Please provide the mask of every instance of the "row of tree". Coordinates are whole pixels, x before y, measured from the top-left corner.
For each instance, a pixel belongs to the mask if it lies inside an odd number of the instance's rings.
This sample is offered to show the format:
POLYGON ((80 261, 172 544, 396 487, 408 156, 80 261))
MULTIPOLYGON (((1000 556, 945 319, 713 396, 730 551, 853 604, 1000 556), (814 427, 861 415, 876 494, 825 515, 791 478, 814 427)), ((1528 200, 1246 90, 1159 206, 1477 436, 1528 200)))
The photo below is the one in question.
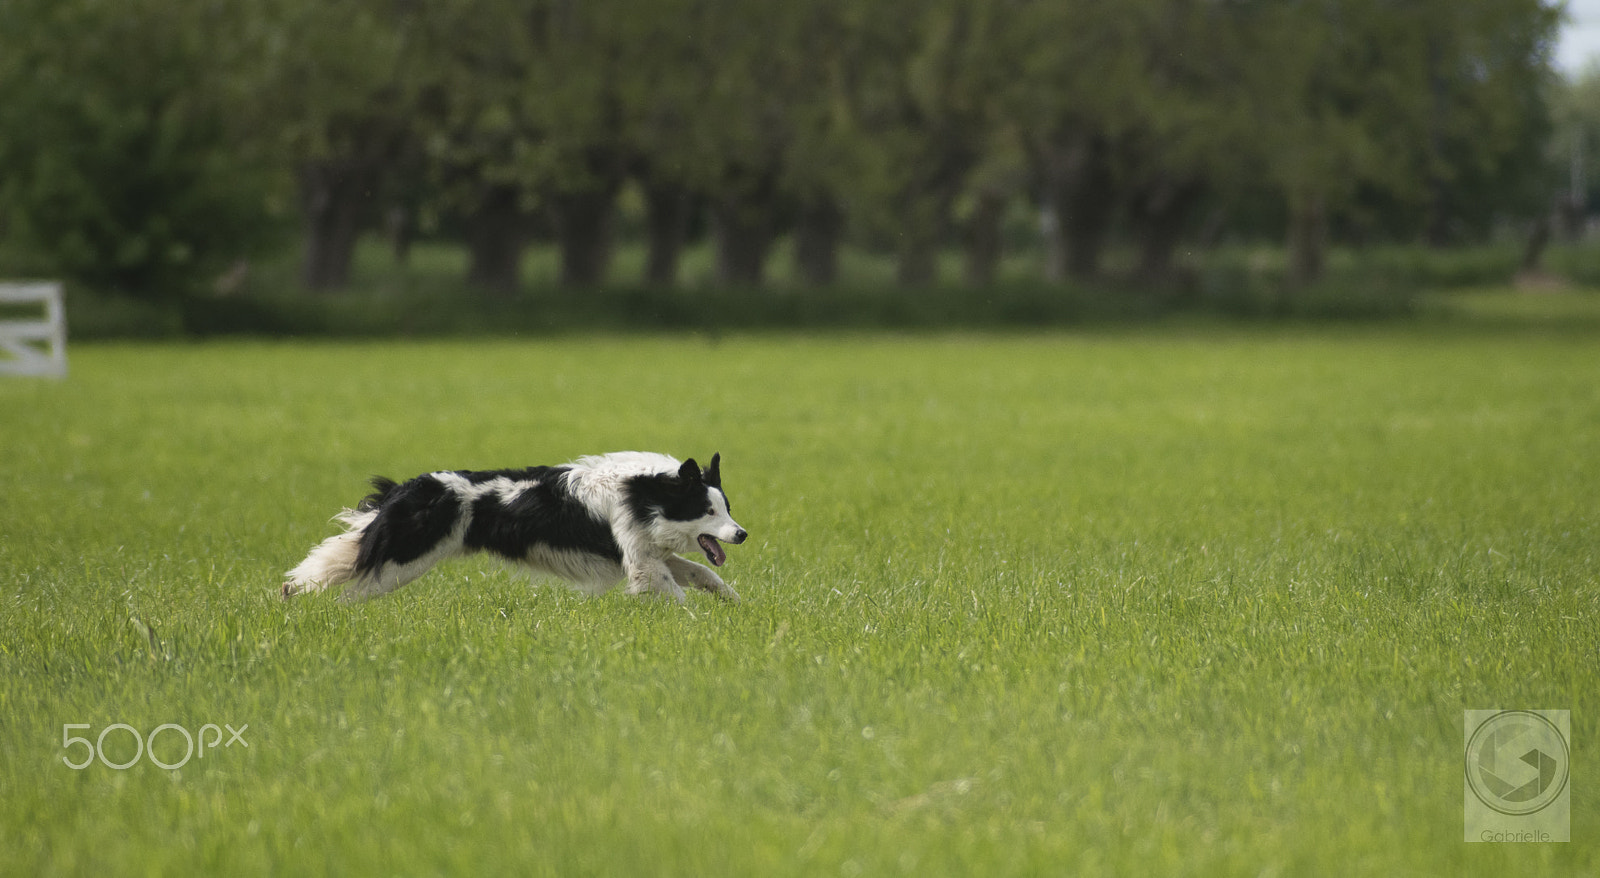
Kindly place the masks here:
POLYGON ((777 238, 791 234, 798 276, 820 285, 833 281, 844 241, 893 250, 903 283, 929 281, 939 250, 959 244, 971 282, 993 278, 1007 209, 1024 198, 1044 216, 1051 277, 1094 277, 1112 240, 1132 244, 1139 273, 1154 279, 1172 272, 1179 246, 1235 233, 1283 236, 1295 280, 1316 277, 1331 233, 1449 242, 1548 203, 1548 60, 1561 12, 1540 0, 907 0, 897 2, 705 0, 5 0, 0 18, 0 253, 136 294, 180 290, 273 239, 264 233, 290 225, 304 235, 304 283, 320 290, 344 285, 359 236, 386 227, 401 246, 420 233, 448 229, 469 247, 471 282, 487 291, 513 290, 522 249, 543 234, 559 243, 562 282, 578 287, 607 282, 624 187, 641 196, 648 284, 674 284, 685 239, 703 220, 715 243, 717 278, 730 284, 760 285, 777 238))

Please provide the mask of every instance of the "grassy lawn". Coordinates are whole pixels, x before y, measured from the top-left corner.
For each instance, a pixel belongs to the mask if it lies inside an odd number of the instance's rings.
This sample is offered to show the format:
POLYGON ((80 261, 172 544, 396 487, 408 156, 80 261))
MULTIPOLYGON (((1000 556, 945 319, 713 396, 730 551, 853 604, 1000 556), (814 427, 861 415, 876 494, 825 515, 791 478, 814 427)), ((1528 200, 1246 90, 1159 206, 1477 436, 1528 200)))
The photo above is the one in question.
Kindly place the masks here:
MULTIPOLYGON (((1591 874, 1600 868, 1600 782, 1591 769, 1600 713, 1600 330, 1418 328, 1126 329, 1036 335, 621 337, 480 342, 79 345, 69 380, 0 382, 0 873, 794 874, 1591 874), (457 562, 382 600, 347 608, 324 596, 281 602, 278 576, 332 529, 327 517, 361 496, 367 475, 548 463, 625 447, 723 459, 725 482, 751 542, 732 548, 724 576, 746 599, 735 607, 693 594, 685 606, 531 586, 489 563, 457 562), (1570 708, 1574 751, 1571 845, 1469 845, 1462 843, 1463 708, 1570 708), (117 771, 62 743, 121 722, 147 736, 160 725, 246 727, 236 742, 166 771, 145 758, 117 771)), ((132 734, 112 729, 101 742, 113 764, 135 756, 132 734)), ((184 735, 169 729, 151 749, 166 764, 184 757, 184 735)))

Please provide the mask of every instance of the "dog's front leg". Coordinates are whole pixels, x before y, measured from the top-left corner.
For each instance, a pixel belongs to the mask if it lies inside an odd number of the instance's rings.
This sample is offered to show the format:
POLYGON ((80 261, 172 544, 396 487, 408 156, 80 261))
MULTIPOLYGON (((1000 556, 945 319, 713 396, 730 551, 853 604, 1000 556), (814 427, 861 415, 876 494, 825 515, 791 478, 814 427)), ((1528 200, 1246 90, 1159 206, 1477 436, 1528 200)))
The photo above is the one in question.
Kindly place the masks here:
POLYGON ((678 556, 670 556, 666 563, 673 577, 680 586, 699 588, 731 602, 739 602, 740 598, 736 591, 729 586, 710 568, 678 556))
POLYGON ((654 592, 669 596, 679 603, 685 602, 685 593, 677 583, 667 565, 656 559, 627 559, 624 563, 627 573, 626 593, 633 595, 642 595, 654 592))

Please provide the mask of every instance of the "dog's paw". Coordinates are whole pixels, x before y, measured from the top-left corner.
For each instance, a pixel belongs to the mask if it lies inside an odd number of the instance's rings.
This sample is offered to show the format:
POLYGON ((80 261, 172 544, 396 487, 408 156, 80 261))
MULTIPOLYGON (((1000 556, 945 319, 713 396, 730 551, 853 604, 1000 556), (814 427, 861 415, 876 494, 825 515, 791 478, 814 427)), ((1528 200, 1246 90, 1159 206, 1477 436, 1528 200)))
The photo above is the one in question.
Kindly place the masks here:
POLYGON ((665 602, 670 602, 683 605, 686 601, 685 592, 680 588, 673 588, 672 590, 662 589, 649 589, 637 592, 632 591, 626 592, 636 597, 641 601, 648 603, 665 602))
POLYGON ((625 590, 627 594, 641 597, 653 595, 669 598, 678 603, 685 602, 685 592, 664 568, 659 573, 637 572, 630 575, 625 590))
POLYGON ((317 593, 326 589, 326 584, 320 581, 297 578, 291 578, 284 581, 280 591, 282 599, 288 600, 297 596, 317 593))

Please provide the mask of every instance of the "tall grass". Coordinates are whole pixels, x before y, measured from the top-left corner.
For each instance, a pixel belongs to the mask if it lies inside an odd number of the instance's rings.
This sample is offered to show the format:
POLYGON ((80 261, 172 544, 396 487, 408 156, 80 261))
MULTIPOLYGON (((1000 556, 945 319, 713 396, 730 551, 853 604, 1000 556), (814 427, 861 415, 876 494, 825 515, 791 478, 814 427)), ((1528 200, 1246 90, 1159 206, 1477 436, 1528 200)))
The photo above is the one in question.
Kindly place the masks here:
MULTIPOLYGON (((1600 421, 1600 349, 1590 334, 1435 329, 1160 330, 1026 335, 543 339, 539 341, 78 346, 68 381, 0 383, 0 627, 0 874, 236 872, 651 874, 1578 874, 1596 871, 1597 787, 1574 770, 1572 845, 1463 845, 1461 710, 1492 707, 1570 708, 1576 754, 1596 746, 1600 421), (631 447, 724 458, 725 480, 751 542, 732 549, 725 573, 745 602, 588 599, 469 560, 446 567, 390 597, 356 606, 277 598, 278 575, 331 530, 326 516, 359 497, 366 475, 536 463, 631 447), (166 772, 144 759, 126 770, 64 766, 63 725, 243 726, 245 741, 166 772)), ((106 737, 113 763, 133 756, 131 737, 106 737)), ((168 733, 159 756, 174 763, 182 743, 168 733)))

